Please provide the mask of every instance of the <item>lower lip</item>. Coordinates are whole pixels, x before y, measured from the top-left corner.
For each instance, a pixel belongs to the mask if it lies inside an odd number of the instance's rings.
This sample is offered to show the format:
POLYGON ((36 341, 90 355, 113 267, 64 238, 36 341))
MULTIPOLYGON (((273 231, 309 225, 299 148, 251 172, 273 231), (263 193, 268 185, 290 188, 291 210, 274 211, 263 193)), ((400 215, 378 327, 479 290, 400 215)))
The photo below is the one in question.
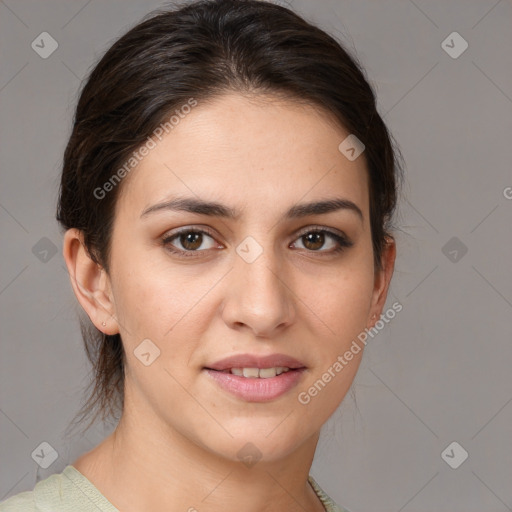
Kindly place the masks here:
POLYGON ((305 368, 302 368, 282 373, 278 376, 269 378, 247 378, 224 372, 208 369, 204 369, 222 388, 237 397, 249 402, 267 402, 275 399, 283 395, 296 386, 301 378, 305 368))

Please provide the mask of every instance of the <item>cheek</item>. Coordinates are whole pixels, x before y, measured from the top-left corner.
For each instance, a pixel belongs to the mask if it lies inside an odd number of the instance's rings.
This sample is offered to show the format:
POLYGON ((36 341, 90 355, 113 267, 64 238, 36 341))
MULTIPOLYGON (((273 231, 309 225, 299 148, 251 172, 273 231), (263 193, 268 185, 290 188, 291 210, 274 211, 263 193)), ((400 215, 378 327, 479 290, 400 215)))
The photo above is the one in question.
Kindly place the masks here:
POLYGON ((314 362, 314 370, 308 379, 298 391, 299 410, 306 423, 323 424, 337 408, 348 392, 359 367, 364 350, 364 346, 357 338, 365 330, 373 286, 373 272, 361 264, 360 266, 348 266, 337 272, 335 276, 318 280, 315 286, 310 287, 306 302, 318 318, 315 322, 316 328, 313 334, 315 339, 314 362))
POLYGON ((194 350, 198 334, 203 327, 208 314, 204 307, 209 303, 207 295, 218 280, 218 276, 206 274, 202 276, 194 275, 192 265, 189 269, 182 267, 171 268, 169 263, 156 258, 150 259, 147 255, 143 258, 126 260, 119 264, 116 269, 115 284, 116 310, 125 347, 132 351, 146 338, 152 340, 161 352, 161 361, 173 368, 184 367, 183 359, 188 360, 190 353, 194 350))
POLYGON ((318 301, 322 304, 322 310, 326 312, 326 322, 328 321, 333 331, 344 339, 348 336, 353 336, 366 327, 367 316, 370 306, 373 286, 373 281, 365 274, 356 274, 355 272, 340 281, 331 290, 330 295, 322 295, 318 297, 318 301))
MULTIPOLYGON (((124 319, 127 332, 135 330, 141 331, 147 329, 154 332, 154 328, 163 323, 172 319, 180 308, 180 302, 182 288, 181 283, 169 275, 169 268, 163 266, 145 250, 135 251, 136 246, 135 240, 131 251, 124 257, 113 258, 115 271, 113 277, 115 301, 119 319, 124 319)), ((169 329, 173 324, 168 324, 169 329)))
POLYGON ((334 339, 333 348, 338 349, 358 335, 366 326, 367 318, 371 303, 374 284, 374 278, 372 262, 367 262, 363 259, 354 257, 344 265, 340 265, 336 270, 328 273, 319 273, 316 278, 303 283, 303 289, 300 295, 306 298, 305 302, 324 324, 323 329, 328 337, 334 339))

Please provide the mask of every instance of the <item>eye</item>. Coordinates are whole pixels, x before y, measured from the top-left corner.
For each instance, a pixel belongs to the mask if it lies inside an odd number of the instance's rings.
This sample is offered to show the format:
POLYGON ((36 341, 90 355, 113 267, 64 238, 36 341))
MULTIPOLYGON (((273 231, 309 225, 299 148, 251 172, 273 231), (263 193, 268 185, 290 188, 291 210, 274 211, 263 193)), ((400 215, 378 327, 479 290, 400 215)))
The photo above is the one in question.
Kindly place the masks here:
MULTIPOLYGON (((342 251, 347 248, 351 247, 354 244, 345 236, 326 229, 314 228, 310 228, 301 234, 297 240, 303 245, 298 247, 300 249, 304 248, 310 252, 333 253, 337 253, 342 251), (327 250, 318 250, 326 246, 327 244, 327 250)), ((296 246, 297 242, 294 242, 292 245, 296 246)))
MULTIPOLYGON (((162 243, 169 252, 185 257, 199 257, 201 252, 217 247, 222 248, 215 240, 213 234, 204 229, 183 228, 162 238, 162 243)), ((345 249, 350 247, 354 244, 345 236, 327 229, 315 228, 309 228, 301 233, 296 241, 290 245, 294 248, 304 249, 310 252, 315 252, 331 254, 341 252, 345 249), (300 243, 297 248, 297 241, 300 243)))
POLYGON ((178 253, 183 256, 187 257, 196 256, 194 253, 202 252, 202 251, 216 247, 217 245, 212 235, 208 231, 188 228, 184 228, 176 232, 171 235, 165 236, 162 240, 163 245, 172 253, 178 253))

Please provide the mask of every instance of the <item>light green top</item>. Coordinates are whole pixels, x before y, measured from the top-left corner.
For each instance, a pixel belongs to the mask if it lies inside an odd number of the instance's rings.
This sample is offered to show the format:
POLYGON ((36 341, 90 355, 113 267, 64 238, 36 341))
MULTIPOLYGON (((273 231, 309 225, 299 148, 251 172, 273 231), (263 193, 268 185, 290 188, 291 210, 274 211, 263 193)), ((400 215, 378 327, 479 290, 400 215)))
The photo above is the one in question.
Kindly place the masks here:
MULTIPOLYGON (((52 475, 36 484, 33 490, 22 492, 7 499, 0 503, 0 512, 119 512, 107 498, 81 473, 73 465, 68 465, 61 473, 52 475)), ((310 475, 309 482, 324 505, 326 512, 348 512, 341 508, 329 498, 310 475)))

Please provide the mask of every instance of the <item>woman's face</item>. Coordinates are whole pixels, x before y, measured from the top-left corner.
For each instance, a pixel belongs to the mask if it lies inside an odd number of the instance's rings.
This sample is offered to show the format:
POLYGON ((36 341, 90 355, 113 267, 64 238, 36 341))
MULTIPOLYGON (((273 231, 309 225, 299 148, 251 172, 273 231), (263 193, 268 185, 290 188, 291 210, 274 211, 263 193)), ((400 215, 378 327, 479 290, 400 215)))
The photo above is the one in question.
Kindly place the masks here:
POLYGON ((210 451, 236 461, 240 449, 250 441, 268 461, 282 457, 313 436, 341 402, 351 384, 359 364, 362 349, 338 371, 332 369, 370 322, 374 312, 379 317, 387 285, 374 271, 369 215, 368 183, 364 155, 350 162, 337 148, 349 134, 315 109, 262 96, 251 100, 236 94, 227 94, 208 104, 198 104, 146 155, 124 180, 116 208, 110 265, 110 283, 114 316, 127 354, 126 399, 150 432, 177 433, 210 451), (267 368, 258 379, 231 374, 231 367, 267 368), (219 204, 188 212, 184 201, 219 204), (343 201, 338 208, 309 208, 314 202, 343 201), (277 366, 301 367, 267 379, 277 366), (164 206, 180 198, 183 209, 164 206), (246 360, 221 362, 232 356, 248 356, 246 360), (317 383, 316 393, 307 391, 317 383))

